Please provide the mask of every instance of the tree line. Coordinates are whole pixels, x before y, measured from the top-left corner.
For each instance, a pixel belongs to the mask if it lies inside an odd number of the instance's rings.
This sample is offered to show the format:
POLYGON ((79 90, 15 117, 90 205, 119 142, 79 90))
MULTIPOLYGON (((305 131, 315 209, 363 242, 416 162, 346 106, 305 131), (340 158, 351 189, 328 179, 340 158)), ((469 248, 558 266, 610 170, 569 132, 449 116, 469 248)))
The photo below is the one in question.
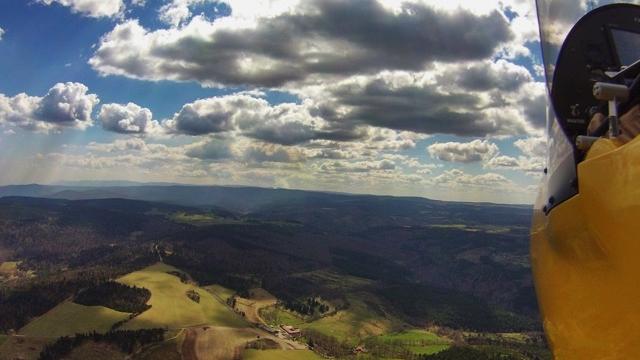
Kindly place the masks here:
POLYGON ((292 300, 286 300, 280 301, 280 305, 286 309, 297 312, 302 315, 308 316, 312 316, 316 314, 316 313, 323 314, 329 311, 330 307, 327 305, 319 301, 314 297, 307 297, 304 301, 292 300))
POLYGON ((124 353, 131 354, 148 344, 156 343, 164 341, 165 329, 156 328, 152 329, 130 330, 122 330, 112 331, 102 334, 94 332, 79 334, 71 337, 67 336, 60 337, 53 343, 46 346, 39 355, 39 360, 56 360, 64 358, 68 355, 76 348, 88 341, 92 341, 106 343, 115 345, 124 353))

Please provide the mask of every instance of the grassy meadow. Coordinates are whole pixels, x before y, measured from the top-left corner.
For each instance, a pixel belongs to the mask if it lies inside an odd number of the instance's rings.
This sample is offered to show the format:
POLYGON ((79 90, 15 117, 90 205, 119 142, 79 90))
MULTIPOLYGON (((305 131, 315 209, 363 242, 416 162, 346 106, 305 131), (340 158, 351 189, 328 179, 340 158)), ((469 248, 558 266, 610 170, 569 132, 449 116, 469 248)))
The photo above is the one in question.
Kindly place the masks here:
POLYGON ((73 303, 69 301, 65 301, 48 312, 32 321, 20 330, 18 334, 37 337, 57 337, 93 331, 100 332, 107 332, 113 324, 128 317, 128 313, 120 312, 101 306, 86 306, 73 303))
POLYGON ((151 291, 151 297, 148 303, 151 308, 125 324, 122 329, 137 329, 159 327, 166 327, 174 329, 196 325, 205 324, 232 327, 243 327, 248 326, 244 320, 219 301, 210 293, 203 289, 190 284, 183 284, 179 278, 167 273, 171 271, 181 271, 173 267, 162 263, 158 263, 143 269, 126 275, 116 280, 124 284, 145 288, 151 291), (199 303, 193 301, 186 296, 187 290, 195 290, 200 296, 199 303))
POLYGON ((386 333, 396 325, 396 320, 382 312, 381 308, 377 304, 365 299, 376 300, 364 293, 360 294, 351 294, 348 296, 349 306, 347 309, 338 311, 336 314, 324 317, 318 320, 308 323, 300 324, 301 328, 316 330, 324 334, 336 337, 338 340, 347 342, 354 345, 361 340, 370 336, 380 335, 386 333))
POLYGON ((243 360, 319 360, 324 358, 317 355, 313 352, 308 350, 247 350, 243 355, 243 360))
POLYGON ((433 354, 445 350, 450 347, 451 342, 448 338, 441 337, 434 333, 424 330, 419 330, 410 330, 398 333, 385 334, 378 337, 382 342, 399 343, 403 344, 406 348, 415 354, 433 354))
POLYGON ((232 290, 216 284, 212 285, 204 286, 203 289, 204 289, 216 296, 224 301, 231 297, 236 293, 232 290))

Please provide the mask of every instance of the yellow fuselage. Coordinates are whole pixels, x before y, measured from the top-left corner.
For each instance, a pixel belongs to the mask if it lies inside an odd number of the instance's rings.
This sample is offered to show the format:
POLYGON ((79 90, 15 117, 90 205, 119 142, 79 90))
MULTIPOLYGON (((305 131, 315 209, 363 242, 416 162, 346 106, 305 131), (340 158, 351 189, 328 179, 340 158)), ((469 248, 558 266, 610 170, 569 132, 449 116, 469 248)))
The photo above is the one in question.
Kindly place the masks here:
POLYGON ((544 328, 555 359, 640 359, 640 137, 624 145, 608 139, 600 139, 592 147, 585 160, 578 165, 579 194, 553 208, 547 216, 541 211, 545 199, 538 199, 533 219, 531 239, 531 256, 535 282, 544 328))

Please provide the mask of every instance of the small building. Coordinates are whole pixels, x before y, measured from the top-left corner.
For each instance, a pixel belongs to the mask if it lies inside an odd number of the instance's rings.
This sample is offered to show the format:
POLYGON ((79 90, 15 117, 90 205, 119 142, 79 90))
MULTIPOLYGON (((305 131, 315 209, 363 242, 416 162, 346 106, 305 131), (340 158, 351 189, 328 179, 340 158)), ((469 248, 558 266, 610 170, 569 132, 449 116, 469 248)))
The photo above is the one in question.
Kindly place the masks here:
POLYGON ((281 325, 281 327, 287 335, 291 336, 292 337, 297 337, 301 335, 301 330, 295 327, 287 325, 281 325))

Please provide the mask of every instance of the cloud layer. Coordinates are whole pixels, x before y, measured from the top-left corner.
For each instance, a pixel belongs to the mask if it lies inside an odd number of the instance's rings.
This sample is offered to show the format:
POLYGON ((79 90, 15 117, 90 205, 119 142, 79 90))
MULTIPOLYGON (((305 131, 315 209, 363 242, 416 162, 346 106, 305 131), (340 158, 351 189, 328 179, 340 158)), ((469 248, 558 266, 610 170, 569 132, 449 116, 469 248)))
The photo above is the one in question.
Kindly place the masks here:
POLYGON ((477 162, 484 160, 488 160, 498 153, 499 149, 496 145, 485 140, 474 140, 467 143, 454 142, 440 143, 434 143, 428 147, 428 152, 432 158, 435 158, 443 161, 464 163, 477 162))

